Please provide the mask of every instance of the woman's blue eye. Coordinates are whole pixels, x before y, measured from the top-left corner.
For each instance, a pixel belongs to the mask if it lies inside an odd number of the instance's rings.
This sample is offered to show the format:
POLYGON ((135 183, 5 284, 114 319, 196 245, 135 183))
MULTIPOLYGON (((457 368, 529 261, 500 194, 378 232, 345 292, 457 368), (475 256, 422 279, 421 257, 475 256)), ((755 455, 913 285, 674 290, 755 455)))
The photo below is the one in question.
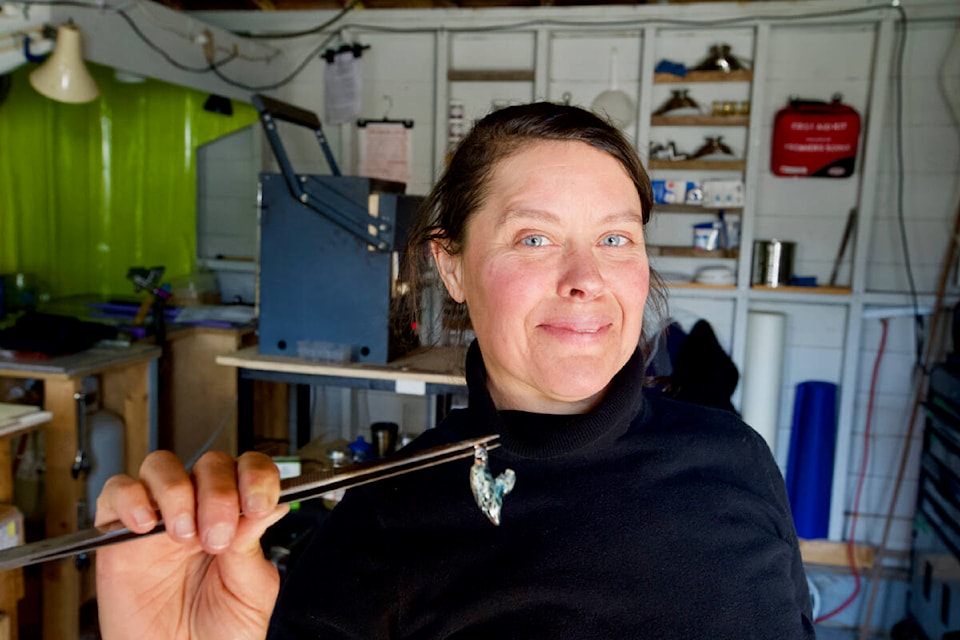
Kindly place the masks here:
POLYGON ((625 236, 618 234, 613 234, 606 236, 602 239, 601 244, 605 246, 622 246, 628 242, 628 240, 625 236))
POLYGON ((522 239, 522 243, 526 246, 535 247, 539 247, 548 244, 548 240, 544 236, 538 235, 528 236, 522 239))

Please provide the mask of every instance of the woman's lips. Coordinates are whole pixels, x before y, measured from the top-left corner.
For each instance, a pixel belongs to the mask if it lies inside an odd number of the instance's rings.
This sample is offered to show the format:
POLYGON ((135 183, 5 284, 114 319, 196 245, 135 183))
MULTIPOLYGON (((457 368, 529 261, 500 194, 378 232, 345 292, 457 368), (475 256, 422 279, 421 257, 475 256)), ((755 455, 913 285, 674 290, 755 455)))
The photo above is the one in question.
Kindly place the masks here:
POLYGON ((548 321, 540 324, 540 328, 554 335, 572 338, 583 338, 587 339, 605 334, 612 327, 612 323, 608 322, 565 322, 561 321, 553 322, 548 321))

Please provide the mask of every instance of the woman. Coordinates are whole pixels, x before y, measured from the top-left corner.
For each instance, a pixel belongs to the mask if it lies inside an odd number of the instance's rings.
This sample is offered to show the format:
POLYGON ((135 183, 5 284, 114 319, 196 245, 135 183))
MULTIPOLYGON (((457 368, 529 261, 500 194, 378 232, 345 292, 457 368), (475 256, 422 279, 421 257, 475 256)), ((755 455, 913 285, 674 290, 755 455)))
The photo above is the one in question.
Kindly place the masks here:
MULTIPOLYGON (((466 358, 470 408, 455 411, 411 446, 425 447, 498 432, 503 445, 489 453, 493 475, 512 468, 517 485, 504 499, 501 524, 495 527, 474 503, 467 484, 467 463, 449 463, 348 492, 291 569, 273 613, 270 638, 813 638, 806 584, 782 479, 761 437, 731 414, 644 395, 641 333, 651 278, 642 232, 652 205, 650 182, 630 145, 614 127, 579 108, 543 103, 503 109, 484 118, 465 139, 426 204, 427 219, 416 239, 428 238, 436 267, 450 296, 467 310, 476 336, 466 358)), ((139 481, 119 476, 108 482, 97 506, 100 521, 118 518, 138 532, 151 528, 153 498, 172 533, 99 551, 97 575, 104 638, 263 638, 277 591, 277 574, 261 555, 256 540, 279 517, 277 476, 268 458, 248 452, 235 461, 219 453, 204 456, 190 478, 172 455, 159 451, 146 459, 139 481)))

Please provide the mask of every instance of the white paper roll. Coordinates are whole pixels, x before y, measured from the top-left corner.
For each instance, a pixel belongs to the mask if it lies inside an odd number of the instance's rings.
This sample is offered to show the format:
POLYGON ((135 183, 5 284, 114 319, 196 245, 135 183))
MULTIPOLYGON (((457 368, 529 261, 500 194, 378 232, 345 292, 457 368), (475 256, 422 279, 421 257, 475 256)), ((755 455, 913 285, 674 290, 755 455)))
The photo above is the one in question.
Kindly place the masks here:
POLYGON ((780 313, 752 311, 748 313, 745 356, 743 371, 742 405, 741 412, 743 420, 757 431, 764 438, 771 450, 775 453, 783 372, 786 328, 786 316, 780 313))

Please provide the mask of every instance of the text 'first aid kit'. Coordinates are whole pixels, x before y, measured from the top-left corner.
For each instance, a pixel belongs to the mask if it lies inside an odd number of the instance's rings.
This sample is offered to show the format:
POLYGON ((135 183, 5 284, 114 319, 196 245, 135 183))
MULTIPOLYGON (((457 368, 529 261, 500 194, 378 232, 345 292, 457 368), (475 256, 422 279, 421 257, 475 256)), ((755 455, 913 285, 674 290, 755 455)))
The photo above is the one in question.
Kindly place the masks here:
POLYGON ((779 110, 775 116, 771 157, 771 170, 775 175, 793 177, 849 177, 854 171, 860 128, 860 116, 854 108, 841 102, 842 98, 838 93, 830 102, 792 98, 787 106, 779 110))

